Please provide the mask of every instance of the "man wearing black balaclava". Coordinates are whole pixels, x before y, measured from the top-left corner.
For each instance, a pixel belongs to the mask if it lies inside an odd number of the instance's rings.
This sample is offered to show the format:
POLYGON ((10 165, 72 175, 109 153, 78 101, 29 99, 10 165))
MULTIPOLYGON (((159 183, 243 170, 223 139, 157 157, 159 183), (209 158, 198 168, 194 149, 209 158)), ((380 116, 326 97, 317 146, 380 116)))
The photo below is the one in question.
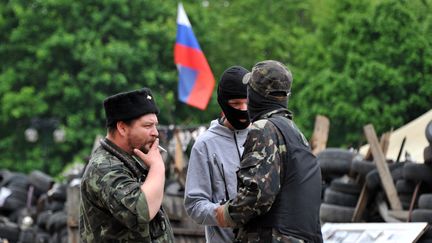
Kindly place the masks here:
POLYGON ((234 66, 227 69, 222 75, 219 82, 217 92, 217 100, 222 110, 222 114, 220 118, 212 121, 208 130, 201 135, 194 144, 190 156, 186 180, 185 193, 184 199, 186 211, 191 218, 197 223, 205 226, 206 242, 231 242, 235 239, 232 229, 218 227, 215 215, 215 209, 228 200, 235 197, 237 192, 237 183, 236 172, 238 169, 243 149, 243 145, 247 135, 248 129, 250 123, 247 111, 247 85, 242 82, 243 77, 249 72, 245 68, 238 66, 234 66))
POLYGON ((238 184, 238 195, 216 209, 216 216, 219 226, 238 227, 235 242, 288 242, 294 243, 307 242, 322 242, 322 237, 319 216, 321 201, 321 171, 316 158, 312 153, 308 143, 292 119, 291 113, 287 108, 288 100, 291 90, 292 76, 287 67, 278 61, 268 60, 256 64, 253 68, 251 73, 246 74, 243 80, 248 86, 248 112, 252 122, 245 144, 244 151, 237 174, 238 184))

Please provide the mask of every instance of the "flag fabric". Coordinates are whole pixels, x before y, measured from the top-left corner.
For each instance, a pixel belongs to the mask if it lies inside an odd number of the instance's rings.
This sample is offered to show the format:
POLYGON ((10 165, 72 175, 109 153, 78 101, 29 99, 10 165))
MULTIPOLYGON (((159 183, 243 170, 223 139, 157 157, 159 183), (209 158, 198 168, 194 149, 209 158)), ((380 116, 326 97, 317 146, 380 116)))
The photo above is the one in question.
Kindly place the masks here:
POLYGON ((179 3, 177 17, 177 30, 176 41, 174 49, 174 61, 177 67, 179 73, 178 92, 178 96, 179 100, 189 105, 200 109, 205 110, 210 99, 215 85, 215 80, 209 65, 205 57, 193 32, 191 24, 181 3, 179 3))

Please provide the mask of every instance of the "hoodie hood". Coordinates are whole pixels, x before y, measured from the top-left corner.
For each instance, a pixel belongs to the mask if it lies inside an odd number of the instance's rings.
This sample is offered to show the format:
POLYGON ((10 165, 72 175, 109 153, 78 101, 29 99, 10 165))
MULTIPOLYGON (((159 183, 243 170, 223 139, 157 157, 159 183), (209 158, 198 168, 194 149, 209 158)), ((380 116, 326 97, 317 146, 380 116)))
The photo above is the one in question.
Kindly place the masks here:
POLYGON ((246 136, 248 132, 248 129, 236 130, 232 130, 227 127, 220 124, 218 119, 215 120, 211 121, 209 129, 208 128, 209 132, 222 136, 222 137, 233 138, 233 133, 237 134, 235 135, 238 136, 246 136))

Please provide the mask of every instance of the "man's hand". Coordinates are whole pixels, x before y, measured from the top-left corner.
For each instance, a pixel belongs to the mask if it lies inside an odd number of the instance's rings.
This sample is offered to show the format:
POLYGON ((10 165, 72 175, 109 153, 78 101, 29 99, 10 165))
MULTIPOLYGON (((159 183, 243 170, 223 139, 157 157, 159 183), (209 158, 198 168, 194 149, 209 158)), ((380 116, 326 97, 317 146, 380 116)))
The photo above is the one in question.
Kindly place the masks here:
POLYGON ((134 149, 134 153, 142 159, 145 164, 149 167, 149 170, 146 178, 144 182, 141 186, 141 190, 145 195, 147 202, 149 213, 150 220, 153 219, 156 214, 161 206, 164 192, 165 174, 165 168, 164 163, 158 148, 159 142, 157 138, 156 141, 152 145, 147 154, 144 153, 138 149, 134 149))
POLYGON ((223 227, 229 227, 228 222, 225 221, 224 215, 225 205, 221 205, 215 209, 216 218, 218 226, 223 227))
POLYGON ((156 139, 154 143, 152 145, 147 153, 148 154, 143 153, 142 151, 138 149, 134 149, 133 151, 138 157, 142 159, 142 160, 146 166, 150 167, 156 164, 159 164, 160 166, 164 166, 163 160, 158 147, 159 143, 159 139, 156 139))

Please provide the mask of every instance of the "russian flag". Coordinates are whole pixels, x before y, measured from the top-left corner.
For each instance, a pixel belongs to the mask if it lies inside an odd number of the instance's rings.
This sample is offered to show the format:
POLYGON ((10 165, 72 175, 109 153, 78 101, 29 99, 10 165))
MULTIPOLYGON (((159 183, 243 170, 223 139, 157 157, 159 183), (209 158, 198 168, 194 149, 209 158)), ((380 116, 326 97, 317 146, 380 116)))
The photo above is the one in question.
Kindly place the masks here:
POLYGON ((176 43, 174 49, 174 61, 177 67, 179 73, 178 94, 179 100, 187 104, 203 110, 205 110, 210 99, 211 98, 215 82, 214 76, 194 34, 190 22, 182 5, 180 2, 178 6, 176 43))

